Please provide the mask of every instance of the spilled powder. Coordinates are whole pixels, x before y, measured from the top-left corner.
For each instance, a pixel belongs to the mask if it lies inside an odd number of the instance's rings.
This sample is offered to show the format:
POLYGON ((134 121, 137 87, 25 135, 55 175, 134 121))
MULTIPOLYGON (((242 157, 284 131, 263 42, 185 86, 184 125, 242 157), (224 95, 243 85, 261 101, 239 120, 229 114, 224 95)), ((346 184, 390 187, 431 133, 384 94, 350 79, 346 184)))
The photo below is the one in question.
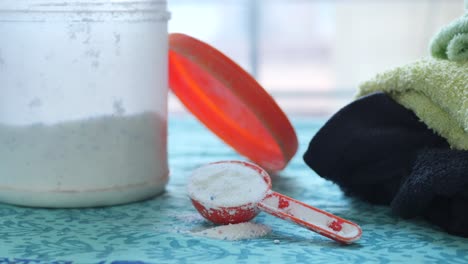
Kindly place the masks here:
POLYGON ((263 199, 269 187, 258 172, 251 168, 237 163, 218 163, 216 164, 211 164, 199 168, 194 171, 188 181, 188 194, 192 199, 196 200, 210 208, 239 206, 250 203, 255 203, 263 199))
POLYGON ((248 222, 244 222, 246 223, 233 224, 218 226, 195 232, 192 232, 193 235, 223 240, 237 240, 258 238, 266 235, 270 233, 271 229, 265 225, 248 222))

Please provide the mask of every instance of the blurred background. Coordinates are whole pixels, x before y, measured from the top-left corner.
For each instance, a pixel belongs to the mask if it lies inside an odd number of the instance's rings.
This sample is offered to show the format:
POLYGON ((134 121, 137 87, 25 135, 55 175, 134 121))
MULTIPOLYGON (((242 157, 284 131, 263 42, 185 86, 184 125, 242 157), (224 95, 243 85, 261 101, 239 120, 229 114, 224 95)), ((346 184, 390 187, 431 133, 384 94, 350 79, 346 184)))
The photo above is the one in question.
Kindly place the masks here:
MULTIPOLYGON (((254 0, 168 0, 172 17, 169 23, 169 31, 185 33, 207 42, 223 52, 239 64, 256 78, 263 87, 269 92, 288 115, 328 116, 351 101, 358 85, 378 73, 390 68, 408 63, 428 55, 428 44, 432 36, 444 25, 463 14, 463 0, 254 0)), ((185 113, 185 109, 174 96, 170 95, 169 109, 171 113, 185 113)))

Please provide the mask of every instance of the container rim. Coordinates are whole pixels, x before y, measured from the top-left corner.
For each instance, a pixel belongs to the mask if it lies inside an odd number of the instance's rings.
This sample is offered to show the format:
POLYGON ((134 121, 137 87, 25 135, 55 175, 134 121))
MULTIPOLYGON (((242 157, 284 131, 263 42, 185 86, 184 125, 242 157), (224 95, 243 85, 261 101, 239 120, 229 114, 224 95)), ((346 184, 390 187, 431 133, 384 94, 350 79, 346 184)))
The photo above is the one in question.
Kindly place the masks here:
POLYGON ((158 12, 165 12, 167 9, 167 5, 166 0, 94 0, 96 1, 88 0, 0 0, 0 12, 8 12, 31 13, 38 12, 42 13, 46 12, 59 13, 88 13, 111 12, 143 12, 147 13, 158 12))
POLYGON ((80 22, 94 22, 117 21, 139 22, 152 21, 167 21, 171 18, 171 14, 167 10, 167 4, 166 0, 0 0, 0 22, 46 22, 57 21, 80 22))

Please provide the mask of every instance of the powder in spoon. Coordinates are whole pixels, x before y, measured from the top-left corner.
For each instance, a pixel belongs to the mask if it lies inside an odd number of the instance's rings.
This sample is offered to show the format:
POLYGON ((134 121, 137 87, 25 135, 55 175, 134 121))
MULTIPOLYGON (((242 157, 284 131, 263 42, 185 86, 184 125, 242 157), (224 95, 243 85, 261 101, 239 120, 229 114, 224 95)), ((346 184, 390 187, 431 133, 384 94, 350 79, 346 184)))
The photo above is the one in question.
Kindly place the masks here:
POLYGON ((245 204, 258 202, 264 198, 265 194, 268 190, 268 186, 259 173, 254 169, 238 163, 230 163, 225 162, 206 165, 199 168, 194 171, 188 181, 188 195, 193 199, 198 201, 207 207, 211 208, 241 206, 245 204))
POLYGON ((270 233, 271 229, 265 225, 248 222, 243 223, 232 224, 214 227, 191 233, 194 235, 223 240, 234 240, 249 239, 258 238, 266 235, 270 233))

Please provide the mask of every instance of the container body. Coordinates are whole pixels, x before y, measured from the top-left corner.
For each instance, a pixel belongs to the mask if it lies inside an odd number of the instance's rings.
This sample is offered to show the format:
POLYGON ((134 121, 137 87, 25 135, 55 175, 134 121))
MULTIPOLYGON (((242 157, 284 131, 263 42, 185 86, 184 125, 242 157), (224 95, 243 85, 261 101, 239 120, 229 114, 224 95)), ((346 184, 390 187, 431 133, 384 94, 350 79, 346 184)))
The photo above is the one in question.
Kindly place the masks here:
POLYGON ((0 74, 0 202, 30 206, 51 207, 83 207, 112 205, 135 201, 155 196, 163 191, 168 180, 167 149, 167 21, 169 17, 164 0, 102 0, 92 1, 72 0, 68 1, 46 0, 1 0, 0 8, 0 74))

